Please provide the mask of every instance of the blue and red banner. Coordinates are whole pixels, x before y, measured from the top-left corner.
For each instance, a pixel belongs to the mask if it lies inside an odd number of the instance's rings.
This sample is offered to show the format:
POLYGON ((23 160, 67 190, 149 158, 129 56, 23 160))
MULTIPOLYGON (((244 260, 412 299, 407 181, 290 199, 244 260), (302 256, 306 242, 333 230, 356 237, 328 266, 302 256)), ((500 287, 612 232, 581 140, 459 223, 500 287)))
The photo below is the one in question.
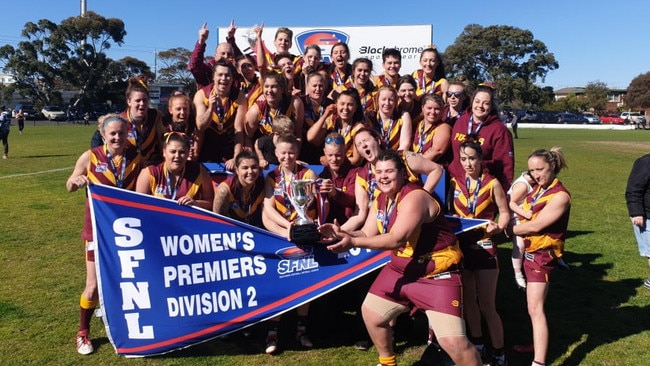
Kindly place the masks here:
POLYGON ((318 244, 299 247, 272 233, 198 208, 182 206, 172 201, 101 185, 90 185, 89 190, 96 245, 96 267, 103 318, 108 336, 117 353, 126 356, 156 355, 187 347, 243 328, 290 310, 327 293, 386 264, 391 254, 387 251, 354 249, 344 256, 331 253, 322 245, 318 244))

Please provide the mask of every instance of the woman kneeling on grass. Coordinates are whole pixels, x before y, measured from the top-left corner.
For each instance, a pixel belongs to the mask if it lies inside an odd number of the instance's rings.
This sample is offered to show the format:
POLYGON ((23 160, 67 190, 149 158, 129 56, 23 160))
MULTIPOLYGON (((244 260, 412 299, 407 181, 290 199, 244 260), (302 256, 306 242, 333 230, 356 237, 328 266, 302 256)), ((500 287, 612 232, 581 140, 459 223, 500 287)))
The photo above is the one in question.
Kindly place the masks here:
MULTIPOLYGON (((71 175, 66 182, 66 188, 70 193, 85 187, 90 183, 107 185, 130 190, 134 190, 136 182, 141 166, 141 156, 135 147, 127 144, 128 127, 127 121, 116 114, 109 114, 99 118, 99 128, 104 144, 91 149, 83 153, 78 159, 71 175)), ((94 349, 89 336, 91 319, 98 302, 97 280, 96 276, 93 235, 89 204, 86 199, 84 225, 81 238, 85 241, 86 277, 85 288, 80 299, 80 319, 79 330, 76 337, 76 348, 79 353, 85 355, 92 353, 94 349)))

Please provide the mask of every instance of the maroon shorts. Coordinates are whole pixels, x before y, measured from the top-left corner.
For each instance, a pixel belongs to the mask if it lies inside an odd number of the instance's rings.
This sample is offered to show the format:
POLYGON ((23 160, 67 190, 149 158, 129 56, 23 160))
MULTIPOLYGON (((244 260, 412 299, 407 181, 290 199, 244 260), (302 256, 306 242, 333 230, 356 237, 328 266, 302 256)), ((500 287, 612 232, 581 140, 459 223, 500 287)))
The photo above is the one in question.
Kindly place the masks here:
POLYGON ((440 273, 432 278, 408 278, 393 268, 390 263, 384 267, 368 292, 384 299, 409 307, 414 306, 422 310, 430 310, 455 316, 462 317, 462 289, 460 272, 458 270, 440 273))
POLYGON ((534 252, 524 252, 524 262, 523 260, 525 274, 527 282, 538 282, 549 283, 549 273, 557 266, 558 260, 553 254, 553 250, 541 250, 534 252))

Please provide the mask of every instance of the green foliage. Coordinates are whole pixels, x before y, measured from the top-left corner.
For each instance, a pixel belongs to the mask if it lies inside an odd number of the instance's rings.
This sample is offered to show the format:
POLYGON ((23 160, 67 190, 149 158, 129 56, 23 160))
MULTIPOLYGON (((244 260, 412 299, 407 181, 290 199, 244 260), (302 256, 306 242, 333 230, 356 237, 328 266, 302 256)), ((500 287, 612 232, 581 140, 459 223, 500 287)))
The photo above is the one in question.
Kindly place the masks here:
POLYGON ((560 111, 564 111, 568 112, 577 113, 586 109, 588 105, 588 101, 583 98, 579 98, 574 94, 570 94, 565 97, 559 98, 544 106, 544 110, 560 111))
POLYGON ((599 112, 604 111, 606 106, 609 89, 605 83, 598 81, 592 81, 587 84, 585 88, 585 97, 587 101, 587 108, 593 109, 594 111, 599 112))
POLYGON ((465 75, 474 85, 483 81, 495 81, 497 85, 497 91, 500 102, 512 106, 535 106, 544 104, 543 93, 535 83, 538 79, 543 82, 547 73, 560 67, 553 54, 549 52, 545 44, 539 40, 535 39, 531 31, 504 25, 497 25, 485 27, 476 24, 472 24, 465 27, 463 31, 456 39, 454 43, 445 50, 443 57, 449 76, 465 75))
POLYGON ((628 87, 626 96, 625 101, 626 105, 632 108, 650 108, 650 72, 646 73, 638 76, 633 79, 628 87))
MULTIPOLYGON (((313 305, 311 333, 317 346, 314 350, 302 351, 295 346, 291 325, 280 333, 283 352, 273 357, 261 354, 264 334, 263 326, 253 329, 253 339, 235 335, 229 340, 216 340, 158 357, 127 359, 116 355, 107 338, 102 322, 93 318, 92 333, 97 351, 91 356, 79 356, 74 349, 73 339, 78 321, 78 304, 84 281, 83 252, 80 234, 85 196, 83 192, 67 193, 63 187, 78 156, 88 148, 94 127, 36 122, 37 126, 28 123, 22 136, 13 129, 9 137, 11 147, 9 160, 0 160, 0 190, 2 194, 3 222, 0 226, 0 328, 2 363, 9 365, 77 365, 90 362, 94 365, 324 365, 373 365, 377 363, 375 349, 363 353, 354 349, 353 319, 348 313, 334 319, 326 316, 328 309, 336 304, 332 301, 313 305)), ((516 172, 524 171, 528 154, 535 148, 562 147, 570 167, 559 174, 573 196, 565 259, 573 266, 571 271, 553 271, 546 309, 551 337, 547 365, 611 365, 641 366, 650 364, 650 291, 643 288, 642 281, 649 274, 647 260, 639 256, 624 202, 625 183, 634 159, 650 150, 647 131, 539 129, 521 123, 515 147, 516 172)), ((530 365, 533 356, 510 352, 511 345, 529 342, 531 335, 524 294, 515 290, 510 260, 511 244, 502 237, 499 244, 500 273, 497 306, 504 322, 506 346, 511 366, 530 365)), ((403 317, 397 322, 398 363, 413 366, 425 348, 426 331, 421 324, 409 329, 410 317, 403 317)))
POLYGON ((157 57, 158 62, 163 66, 158 69, 158 81, 184 85, 184 90, 189 91, 194 89, 196 84, 193 76, 187 68, 191 55, 191 51, 187 49, 178 47, 180 48, 174 48, 164 51, 158 52, 157 57))
POLYGON ((61 101, 60 90, 79 90, 78 98, 84 104, 111 99, 111 91, 116 89, 114 83, 123 83, 133 74, 143 74, 153 76, 147 64, 137 59, 128 58, 118 61, 113 61, 104 54, 113 44, 122 45, 126 34, 123 21, 116 18, 107 18, 90 11, 83 16, 71 17, 63 20, 59 25, 42 18, 38 23, 27 22, 21 34, 28 40, 19 42, 17 48, 7 45, 0 48, 0 60, 5 62, 4 71, 14 76, 16 83, 11 86, 11 92, 18 91, 22 96, 30 99, 37 105, 55 104, 61 101), (116 63, 121 66, 112 67, 116 63))

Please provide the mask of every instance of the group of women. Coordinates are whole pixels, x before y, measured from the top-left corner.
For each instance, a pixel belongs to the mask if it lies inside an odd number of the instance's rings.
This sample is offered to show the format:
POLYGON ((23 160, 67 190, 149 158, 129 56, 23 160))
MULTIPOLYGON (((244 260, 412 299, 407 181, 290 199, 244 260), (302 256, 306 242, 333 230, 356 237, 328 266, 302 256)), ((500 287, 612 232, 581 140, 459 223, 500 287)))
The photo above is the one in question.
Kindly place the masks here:
MULTIPOLYGON (((513 137, 498 117, 496 99, 492 87, 479 86, 469 98, 462 83, 446 81, 440 56, 435 47, 427 47, 421 54, 421 68, 411 75, 399 76, 400 52, 388 49, 384 55, 385 73, 371 80, 372 62, 361 58, 349 65, 349 48, 343 43, 332 46, 332 64, 320 63, 320 48, 313 48, 301 59, 284 52, 258 57, 258 64, 276 63, 261 73, 258 98, 248 98, 255 87, 239 81, 252 79, 238 73, 232 62, 224 58, 215 62, 212 82, 196 92, 191 110, 190 98, 182 94, 170 97, 168 120, 148 106, 148 92, 144 78, 131 78, 126 92, 127 110, 121 114, 103 116, 98 123, 102 143, 81 155, 65 187, 72 192, 91 183, 101 183, 175 200, 180 204, 202 207, 287 237, 297 213, 290 203, 289 182, 296 179, 319 179, 321 192, 326 201, 320 232, 332 251, 340 251, 355 246, 393 251, 390 264, 381 273, 361 306, 370 337, 377 348, 382 366, 396 364, 390 336, 396 316, 414 306, 426 312, 430 322, 431 340, 437 342, 457 364, 479 364, 479 354, 496 365, 505 365, 503 326, 495 305, 498 265, 494 235, 504 232, 523 241, 522 259, 513 260, 518 283, 526 288, 530 315, 533 323, 534 364, 543 366, 549 337, 543 306, 548 287, 548 275, 562 255, 571 197, 555 176, 566 164, 560 149, 534 151, 528 158, 529 190, 517 194, 515 206, 507 194, 514 175, 513 137), (270 141, 278 165, 264 177, 254 146, 258 139, 277 133, 270 141), (487 226, 454 236, 443 214, 488 220, 487 226), (235 174, 215 187, 201 162, 220 161, 235 174), (447 208, 434 198, 434 188, 442 179, 447 185, 447 208), (427 288, 436 289, 453 307, 431 300, 427 288), (293 129, 273 129, 274 120, 289 118, 293 129), (491 347, 483 346, 482 317, 487 325, 491 347), (319 177, 307 164, 321 164, 325 167, 319 177), (396 281, 405 285, 400 291, 385 287, 396 281), (513 226, 511 210, 518 219, 513 226)), ((80 326, 76 339, 78 353, 89 354, 94 350, 89 336, 90 317, 97 303, 97 285, 94 271, 92 234, 87 211, 84 233, 87 265, 86 287, 82 295, 80 326)), ((306 330, 309 303, 298 308, 297 340, 304 347, 313 347, 306 330)), ((279 317, 269 321, 265 352, 271 354, 277 351, 279 317)), ((239 71, 251 69, 249 57, 238 60, 239 71)), ((317 220, 317 207, 310 207, 307 214, 317 220)), ((275 37, 287 38, 285 27, 275 37)))

